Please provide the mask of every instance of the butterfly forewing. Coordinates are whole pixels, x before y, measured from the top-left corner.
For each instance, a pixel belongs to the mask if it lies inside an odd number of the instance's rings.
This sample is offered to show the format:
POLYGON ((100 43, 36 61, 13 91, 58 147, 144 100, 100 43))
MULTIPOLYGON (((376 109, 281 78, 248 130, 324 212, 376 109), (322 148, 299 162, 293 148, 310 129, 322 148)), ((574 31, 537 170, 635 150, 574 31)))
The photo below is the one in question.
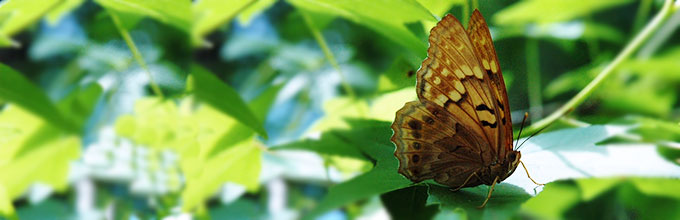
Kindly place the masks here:
MULTIPOLYGON (((453 114, 462 118, 461 123, 481 136, 493 146, 498 146, 498 126, 497 117, 495 113, 496 103, 490 87, 487 73, 483 69, 475 54, 474 49, 465 31, 459 21, 453 15, 447 15, 432 29, 429 41, 428 57, 423 63, 417 74, 417 93, 420 100, 430 100, 453 114)), ((495 148, 483 150, 487 156, 498 155, 495 148)))
POLYGON ((495 96, 497 104, 497 110, 501 128, 500 133, 501 139, 504 143, 500 145, 502 148, 499 155, 506 155, 504 154, 512 149, 512 125, 506 88, 498 59, 489 30, 487 23, 479 11, 475 10, 472 15, 468 25, 467 33, 470 38, 475 50, 477 56, 482 65, 483 70, 488 74, 491 81, 491 86, 495 96))

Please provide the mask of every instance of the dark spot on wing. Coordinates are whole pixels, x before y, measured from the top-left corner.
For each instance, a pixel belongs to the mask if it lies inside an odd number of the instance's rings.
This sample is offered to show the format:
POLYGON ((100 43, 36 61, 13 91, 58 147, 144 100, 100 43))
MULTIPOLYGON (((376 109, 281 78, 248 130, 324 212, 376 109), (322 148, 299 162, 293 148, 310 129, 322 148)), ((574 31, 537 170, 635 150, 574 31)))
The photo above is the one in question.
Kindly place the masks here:
POLYGON ((477 105, 476 108, 477 111, 488 111, 492 114, 495 114, 493 110, 489 108, 486 104, 479 104, 481 105, 477 105))
POLYGON ((413 145, 413 147, 415 150, 419 150, 421 148, 421 144, 418 142, 414 142, 413 145))
POLYGON ((419 155, 414 155, 412 156, 412 160, 414 163, 418 163, 420 160, 420 159, 419 155))
POLYGON ((419 130, 421 129, 421 125, 419 121, 414 120, 410 120, 408 123, 409 127, 415 130, 419 130))
POLYGON ((488 122, 489 121, 481 121, 481 124, 484 126, 488 126, 492 128, 496 128, 497 127, 497 123, 495 121, 493 124, 488 122))

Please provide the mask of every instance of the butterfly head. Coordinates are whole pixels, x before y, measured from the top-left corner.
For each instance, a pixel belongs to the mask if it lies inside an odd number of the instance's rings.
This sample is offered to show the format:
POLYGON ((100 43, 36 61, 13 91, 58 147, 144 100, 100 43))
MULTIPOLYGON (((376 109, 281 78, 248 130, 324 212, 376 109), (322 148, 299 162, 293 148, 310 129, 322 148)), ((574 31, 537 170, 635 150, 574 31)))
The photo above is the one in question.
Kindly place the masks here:
POLYGON ((509 165, 507 167, 508 169, 506 175, 509 176, 513 173, 519 164, 520 162, 521 155, 520 151, 510 151, 506 156, 504 165, 505 164, 509 165))

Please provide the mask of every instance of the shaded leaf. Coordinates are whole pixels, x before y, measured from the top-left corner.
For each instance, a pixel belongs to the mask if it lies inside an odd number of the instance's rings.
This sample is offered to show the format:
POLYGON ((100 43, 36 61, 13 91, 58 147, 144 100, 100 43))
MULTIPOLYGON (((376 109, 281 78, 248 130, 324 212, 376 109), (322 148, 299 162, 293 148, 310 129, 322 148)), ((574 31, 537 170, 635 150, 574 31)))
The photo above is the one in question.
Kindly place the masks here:
POLYGON ((434 206, 426 206, 426 201, 428 197, 427 190, 428 192, 428 186, 419 185, 410 187, 396 190, 381 195, 381 201, 390 214, 391 219, 431 219, 438 210, 438 207, 434 206))

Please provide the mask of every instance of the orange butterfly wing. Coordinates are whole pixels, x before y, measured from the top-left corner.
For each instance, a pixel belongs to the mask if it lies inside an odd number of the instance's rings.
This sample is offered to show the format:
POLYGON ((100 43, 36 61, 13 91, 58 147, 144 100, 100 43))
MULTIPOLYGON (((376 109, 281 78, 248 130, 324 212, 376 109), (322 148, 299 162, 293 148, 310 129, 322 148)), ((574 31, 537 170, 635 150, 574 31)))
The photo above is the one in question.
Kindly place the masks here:
POLYGON ((494 91, 498 108, 500 109, 499 116, 501 122, 502 128, 500 131, 501 140, 505 143, 501 143, 502 148, 499 155, 503 155, 512 150, 513 142, 512 129, 512 125, 507 93, 506 88, 498 59, 489 30, 487 23, 479 11, 475 9, 468 24, 467 34, 470 38, 473 45, 474 45, 476 54, 481 63, 484 70, 491 80, 492 91, 494 91))
MULTIPOLYGON (((453 187, 489 184, 498 176, 497 172, 488 172, 488 168, 504 160, 508 149, 512 150, 512 146, 507 144, 506 135, 510 136, 510 145, 512 141, 512 131, 509 115, 505 86, 489 75, 496 72, 490 65, 491 60, 486 52, 481 57, 479 50, 483 50, 486 43, 490 43, 488 29, 482 32, 477 28, 470 29, 476 33, 470 37, 482 36, 477 33, 487 33, 487 39, 472 41, 458 20, 453 15, 446 15, 430 32, 428 54, 417 74, 417 92, 419 101, 408 103, 398 111, 392 127, 394 134, 391 140, 398 146, 394 154, 400 161, 399 172, 414 182, 418 182, 427 179, 433 179, 437 182, 453 187), (487 69, 479 59, 487 59, 487 69)), ((486 25, 485 21, 481 23, 473 17, 476 23, 486 25)), ((498 63, 493 51, 493 62, 498 63)), ((501 71, 495 66, 498 76, 501 71)), ((501 180, 507 177, 502 175, 501 180)))

